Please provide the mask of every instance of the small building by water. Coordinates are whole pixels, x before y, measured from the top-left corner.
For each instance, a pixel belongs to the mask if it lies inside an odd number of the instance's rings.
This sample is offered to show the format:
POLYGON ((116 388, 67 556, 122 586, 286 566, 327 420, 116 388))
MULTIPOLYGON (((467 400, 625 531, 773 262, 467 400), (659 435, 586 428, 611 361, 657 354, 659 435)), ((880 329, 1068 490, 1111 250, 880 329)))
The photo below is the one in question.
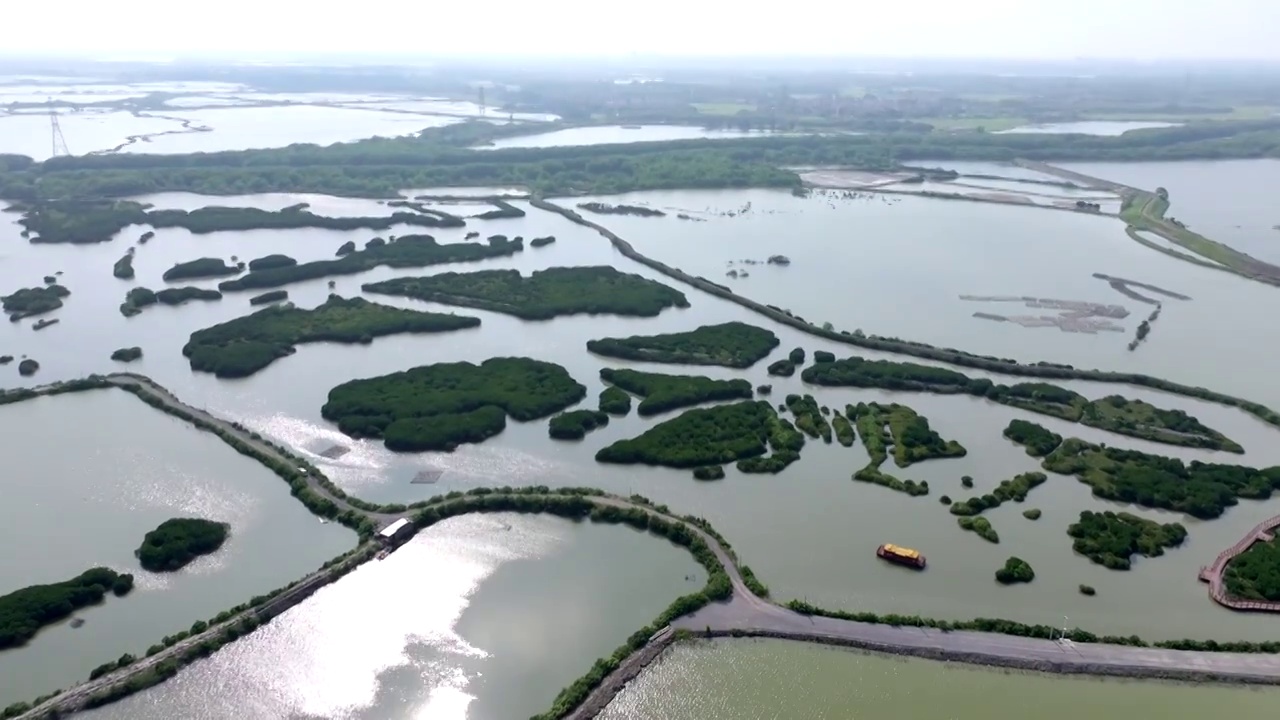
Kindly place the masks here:
POLYGON ((378 534, 379 542, 386 546, 394 546, 407 539, 412 533, 413 527, 410 521, 404 517, 393 522, 381 530, 378 534))

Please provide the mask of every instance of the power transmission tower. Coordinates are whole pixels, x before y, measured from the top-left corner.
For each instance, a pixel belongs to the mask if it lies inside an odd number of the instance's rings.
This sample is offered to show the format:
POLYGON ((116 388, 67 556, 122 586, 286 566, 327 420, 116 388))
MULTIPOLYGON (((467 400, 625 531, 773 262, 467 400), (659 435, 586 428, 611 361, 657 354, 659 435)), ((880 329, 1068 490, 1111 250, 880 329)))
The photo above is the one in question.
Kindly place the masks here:
POLYGON ((483 117, 486 113, 485 89, 483 85, 478 88, 478 97, 479 115, 483 117))
POLYGON ((65 156, 69 156, 70 154, 59 122, 57 110, 53 104, 52 98, 48 98, 48 112, 50 120, 51 133, 52 157, 65 156))

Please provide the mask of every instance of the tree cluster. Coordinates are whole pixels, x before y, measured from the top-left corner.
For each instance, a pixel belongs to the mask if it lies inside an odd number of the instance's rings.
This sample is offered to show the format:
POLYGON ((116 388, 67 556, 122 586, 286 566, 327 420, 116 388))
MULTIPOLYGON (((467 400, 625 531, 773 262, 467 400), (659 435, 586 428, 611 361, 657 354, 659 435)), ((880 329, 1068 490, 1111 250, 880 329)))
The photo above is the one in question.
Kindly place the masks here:
POLYGON ((556 267, 522 276, 518 270, 490 270, 465 273, 444 273, 423 277, 404 277, 362 285, 365 292, 402 296, 429 301, 495 311, 529 320, 544 320, 559 316, 582 314, 608 314, 638 317, 654 317, 666 308, 690 306, 684 294, 660 283, 635 274, 623 273, 609 266, 556 267))
POLYGON ((375 338, 393 334, 445 332, 479 326, 478 318, 417 311, 376 304, 360 298, 345 299, 332 294, 326 302, 309 311, 289 305, 266 307, 253 313, 193 332, 183 350, 193 370, 213 373, 219 377, 246 377, 295 352, 297 344, 313 342, 369 343, 375 338))
POLYGON ((1148 557, 1157 557, 1163 554, 1165 547, 1176 547, 1182 544, 1187 534, 1186 529, 1179 523, 1162 524, 1127 513, 1082 511, 1078 522, 1070 525, 1067 532, 1073 539, 1073 549, 1096 563, 1114 570, 1130 570, 1132 556, 1136 554, 1148 557))
POLYGON ((491 239, 487 244, 469 243, 439 244, 430 235, 410 235, 398 237, 393 242, 369 243, 364 249, 351 252, 336 259, 315 261, 290 266, 256 270, 237 278, 219 283, 219 289, 226 291, 273 288, 296 282, 334 276, 356 274, 381 266, 396 268, 415 268, 455 262, 467 262, 512 255, 523 250, 523 241, 491 239))
POLYGON ((713 379, 703 376, 676 375, 621 369, 604 368, 600 372, 600 379, 626 392, 643 398, 637 408, 638 415, 647 416, 708 402, 738 399, 751 399, 753 395, 750 383, 744 379, 722 380, 713 379))
POLYGON ((478 442, 502 430, 506 415, 523 422, 547 417, 580 401, 587 391, 559 365, 526 358, 490 358, 479 365, 463 362, 429 365, 378 377, 350 381, 333 388, 321 410, 322 417, 337 423, 340 430, 350 436, 381 438, 389 449, 400 451, 451 450, 463 442, 478 442))
POLYGON ((558 414, 552 417, 549 422, 549 436, 554 439, 569 440, 575 440, 582 439, 588 433, 598 428, 606 426, 609 421, 609 416, 604 411, 585 409, 581 409, 558 414))
POLYGON ((168 282, 186 279, 200 279, 221 277, 238 274, 244 267, 228 264, 219 258, 206 257, 176 264, 162 274, 162 279, 168 282))
POLYGON ((24 645, 44 626, 66 618, 77 610, 101 602, 108 591, 120 588, 116 595, 124 595, 132 585, 132 577, 122 581, 122 574, 106 568, 93 568, 72 579, 57 583, 31 586, 0 596, 0 650, 24 645))
POLYGON ((745 369, 767 356, 779 343, 777 336, 769 330, 735 321, 714 325, 707 325, 688 332, 618 338, 607 338, 588 341, 587 347, 590 352, 600 355, 622 359, 675 364, 714 365, 745 369))
POLYGON ((20 289, 8 295, 0 296, 0 307, 9 315, 9 319, 14 322, 29 317, 47 313, 62 307, 64 298, 70 295, 70 291, 64 286, 57 284, 47 285, 20 289))
POLYGON ((142 544, 135 552, 143 568, 153 572, 172 572, 180 569, 200 556, 215 552, 222 546, 229 534, 228 524, 197 518, 173 518, 163 522, 156 528, 145 535, 142 544))
POLYGON ((1043 461, 1044 468, 1057 473, 1075 475, 1091 488, 1095 497, 1185 513, 1200 519, 1213 519, 1241 499, 1267 499, 1280 487, 1280 467, 1257 469, 1244 466, 1199 462, 1184 463, 1181 459, 1152 455, 1137 451, 1091 444, 1076 438, 1068 438, 1043 461))

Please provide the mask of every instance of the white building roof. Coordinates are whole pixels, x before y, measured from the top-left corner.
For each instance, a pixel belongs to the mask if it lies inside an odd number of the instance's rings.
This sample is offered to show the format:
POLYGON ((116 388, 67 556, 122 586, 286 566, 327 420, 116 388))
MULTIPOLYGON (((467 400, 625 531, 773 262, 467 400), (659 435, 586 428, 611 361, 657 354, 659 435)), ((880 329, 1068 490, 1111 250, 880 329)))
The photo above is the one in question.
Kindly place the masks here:
POLYGON ((393 538, 399 531, 410 523, 409 519, 402 518, 395 521, 383 529, 379 533, 380 537, 387 538, 393 538))

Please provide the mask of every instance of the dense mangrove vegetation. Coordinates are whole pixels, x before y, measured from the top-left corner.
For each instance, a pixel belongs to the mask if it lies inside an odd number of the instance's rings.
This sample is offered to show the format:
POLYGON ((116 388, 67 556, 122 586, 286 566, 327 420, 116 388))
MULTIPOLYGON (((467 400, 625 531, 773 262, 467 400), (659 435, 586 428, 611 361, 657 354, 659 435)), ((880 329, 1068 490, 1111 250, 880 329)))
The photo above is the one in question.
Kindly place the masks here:
POLYGON ((18 365, 18 371, 21 376, 28 377, 33 375, 38 371, 40 366, 39 362, 32 358, 27 358, 20 361, 18 365))
MULTIPOLYGON (((1045 457, 1042 464, 1045 470, 1075 477, 1091 487, 1095 497, 1140 505, 1144 507, 1179 511, 1201 519, 1214 519, 1242 499, 1267 499, 1280 487, 1280 467, 1257 469, 1243 466, 1199 462, 1184 463, 1181 459, 1153 455, 1138 451, 1092 444, 1077 438, 1067 438, 1045 457)), ((1053 434, 1036 425, 1037 432, 1018 433, 1020 437, 1034 438, 1043 445, 1043 438, 1053 434)), ((1018 441, 1006 429, 1006 437, 1018 441)))
POLYGON ((401 225, 424 227, 460 227, 465 223, 452 215, 429 210, 418 212, 395 212, 387 216, 373 217, 324 217, 309 212, 305 203, 274 211, 248 207, 230 207, 210 206, 192 210, 152 210, 138 202, 123 200, 82 199, 63 199, 23 203, 15 208, 24 213, 20 222, 32 236, 32 243, 93 243, 110 241, 118 232, 131 225, 148 225, 154 228, 183 228, 195 234, 204 234, 222 231, 269 230, 308 228, 339 230, 368 229, 378 231, 401 225))
POLYGON ((871 360, 854 356, 832 362, 818 362, 802 371, 802 379, 808 383, 830 386, 856 387, 952 394, 968 394, 1020 409, 1086 424, 1116 433, 1167 444, 1244 452, 1238 444, 1180 410, 1165 410, 1138 400, 1130 400, 1114 395, 1093 402, 1074 391, 1044 382, 1019 383, 1006 386, 987 379, 975 379, 953 370, 914 363, 888 360, 871 360))
POLYGON ((216 290, 206 289, 190 286, 175 288, 167 288, 160 291, 153 291, 148 288, 139 286, 131 289, 126 294, 125 300, 119 308, 122 315, 129 317, 139 314, 147 306, 158 304, 176 306, 192 300, 209 301, 217 301, 222 299, 222 293, 216 290))
POLYGON ((507 415, 521 422, 545 418, 582 400, 587 389, 575 381, 561 365, 526 358, 491 358, 478 365, 466 362, 445 363, 423 366, 378 377, 349 381, 332 389, 320 412, 325 419, 336 422, 341 431, 353 437, 381 438, 389 449, 397 451, 452 450, 459 444, 480 442, 504 430, 507 415))
POLYGON ((688 332, 600 339, 588 341, 587 347, 590 352, 603 356, 631 360, 678 364, 715 365, 741 369, 748 368, 768 355, 780 342, 774 333, 762 328, 735 321, 716 325, 707 325, 688 332))
POLYGON ((311 342, 368 343, 377 337, 403 333, 435 333, 475 327, 481 323, 478 318, 409 310, 372 303, 362 298, 345 299, 331 294, 326 302, 308 311, 291 305, 266 307, 253 313, 194 332, 182 350, 193 370, 213 373, 220 378, 246 377, 266 367, 276 360, 296 352, 296 345, 311 342))
POLYGON ((995 571, 995 579, 1000 583, 1005 585, 1031 582, 1036 575, 1028 562, 1015 556, 1007 559, 1003 567, 995 571))
MULTIPOLYGON (((932 459, 966 456, 967 450, 956 441, 943 439, 940 434, 931 428, 928 420, 907 406, 894 403, 886 405, 873 402, 847 406, 846 412, 856 423, 859 434, 867 434, 885 438, 893 447, 892 453, 897 466, 905 468, 914 463, 932 459)), ((872 455, 885 452, 882 447, 872 455)))
POLYGON ((133 261, 135 252, 134 248, 130 248, 113 266, 113 276, 120 279, 133 279, 135 276, 135 271, 133 267, 133 261))
POLYGON ((529 320, 544 320, 559 316, 579 314, 608 314, 638 317, 653 317, 669 307, 689 307, 688 302, 683 293, 636 274, 623 273, 610 266, 559 267, 533 272, 526 278, 517 270, 489 270, 466 273, 443 273, 425 277, 398 278, 362 285, 364 291, 500 312, 529 320))
POLYGON ((273 254, 250 260, 247 266, 250 271, 257 270, 265 270, 269 269, 294 266, 298 264, 296 259, 286 255, 280 254, 273 254))
POLYGON ((175 155, 124 153, 52 158, 42 163, 14 164, 0 175, 0 196, 29 202, 41 197, 119 197, 169 191, 224 195, 254 192, 310 192, 377 197, 395 196, 402 187, 497 186, 520 185, 542 193, 583 192, 602 194, 668 188, 799 187, 798 176, 782 167, 845 165, 878 170, 916 159, 1009 160, 1016 158, 1068 160, 1131 160, 1256 157, 1267 153, 1280 135, 1280 121, 1266 120, 1208 122, 1109 136, 979 133, 880 132, 861 135, 835 133, 542 148, 504 148, 478 153, 470 148, 503 131, 474 122, 429 130, 418 136, 316 146, 175 155))
POLYGON ((598 428, 606 426, 609 421, 609 416, 604 411, 585 409, 581 409, 558 414, 552 417, 549 422, 548 430, 550 438, 564 440, 573 440, 582 439, 588 433, 598 428))
POLYGON ((146 533, 142 543, 135 553, 144 569, 154 572, 172 572, 180 569, 201 556, 215 552, 223 545, 229 534, 229 525, 200 518, 173 518, 163 522, 156 528, 146 533))
MULTIPOLYGON (((786 465, 798 458, 804 439, 790 424, 779 418, 769 403, 762 401, 746 401, 707 408, 694 408, 652 427, 636 438, 617 441, 596 453, 599 462, 626 464, 644 464, 683 468, 717 465, 763 456, 771 447, 774 455, 788 455, 786 465)), ((754 464, 738 467, 745 472, 776 472, 782 469, 754 464)))
POLYGON ((637 371, 633 370, 604 368, 600 372, 601 379, 626 392, 643 398, 637 408, 638 415, 646 416, 708 402, 737 399, 750 399, 754 396, 750 383, 744 379, 717 380, 701 376, 675 375, 637 371))
POLYGON ((993 509, 1008 501, 1023 502, 1031 490, 1047 481, 1047 476, 1039 471, 1020 474, 1011 479, 1002 481, 991 493, 957 502, 951 506, 950 511, 953 515, 968 516, 978 515, 989 509, 993 509))
MULTIPOLYGON (((830 443, 832 439, 832 430, 831 425, 823 414, 815 398, 811 395, 789 394, 785 399, 784 405, 795 417, 795 427, 810 437, 815 439, 821 437, 825 443, 830 443)), ((849 445, 853 442, 851 437, 849 445)))
POLYGON ((43 626, 62 620, 78 610, 101 602, 109 591, 119 595, 126 594, 133 586, 133 576, 100 567, 91 569, 67 581, 26 587, 0 597, 0 650, 25 645, 43 626))
POLYGON ((25 318, 51 312, 63 306, 63 298, 70 296, 70 291, 64 286, 57 284, 46 285, 20 289, 8 295, 0 296, 0 305, 11 321, 17 321, 25 318))
POLYGON ((879 485, 915 496, 929 494, 928 482, 905 481, 881 471, 881 467, 888 457, 888 448, 892 445, 895 462, 899 467, 906 467, 913 463, 930 459, 963 456, 967 451, 955 441, 947 441, 928 426, 928 421, 909 407, 897 404, 884 405, 872 402, 846 406, 845 413, 853 422, 869 456, 868 464, 854 473, 853 479, 879 485))
POLYGON ((1223 576, 1228 595, 1233 598, 1247 600, 1280 602, 1280 544, 1273 540, 1265 542, 1256 542, 1249 548, 1228 563, 1223 576))
POLYGON ((999 543, 999 536, 987 518, 978 516, 980 517, 963 517, 957 518, 958 526, 963 530, 975 533, 983 539, 991 543, 999 543))
POLYGON ((611 204, 599 202, 578 203, 578 208, 599 214, 616 215, 630 215, 642 217, 664 217, 666 213, 658 209, 626 204, 611 204))
POLYGON ((1060 445, 1063 438, 1040 425, 1019 419, 1012 419, 1003 433, 1004 437, 1018 444, 1025 446, 1026 453, 1033 457, 1042 457, 1047 455, 1060 445))
POLYGON ((135 347, 121 348, 114 351, 110 357, 112 361, 127 362, 132 362, 141 358, 143 354, 141 347, 133 346, 135 347))
POLYGON ((256 306, 265 305, 286 300, 288 299, 288 291, 284 290, 273 290, 251 297, 248 303, 252 306, 256 306))
POLYGON ((336 259, 315 261, 289 266, 254 270, 238 278, 220 283, 218 288, 224 291, 273 288, 292 283, 328 277, 355 274, 381 266, 396 268, 415 268, 455 262, 465 262, 512 255, 523 250, 523 242, 496 236, 484 244, 471 243, 440 244, 430 235, 408 235, 379 243, 370 242, 364 249, 352 251, 336 259))
POLYGON ((1163 555, 1165 547, 1176 547, 1182 544, 1187 535, 1186 529, 1179 523, 1162 524, 1127 513, 1082 511, 1078 522, 1070 525, 1067 532, 1073 539, 1073 549, 1096 563, 1113 570, 1130 570, 1132 555, 1156 557, 1163 555))
POLYGON ((168 282, 187 279, 204 279, 222 277, 238 274, 243 270, 243 266, 231 265, 219 258, 206 257, 190 261, 178 263, 163 273, 162 279, 168 282))
POLYGON ((632 396, 620 388, 613 386, 608 386, 600 393, 598 403, 598 410, 613 415, 624 416, 629 413, 632 405, 632 396))

